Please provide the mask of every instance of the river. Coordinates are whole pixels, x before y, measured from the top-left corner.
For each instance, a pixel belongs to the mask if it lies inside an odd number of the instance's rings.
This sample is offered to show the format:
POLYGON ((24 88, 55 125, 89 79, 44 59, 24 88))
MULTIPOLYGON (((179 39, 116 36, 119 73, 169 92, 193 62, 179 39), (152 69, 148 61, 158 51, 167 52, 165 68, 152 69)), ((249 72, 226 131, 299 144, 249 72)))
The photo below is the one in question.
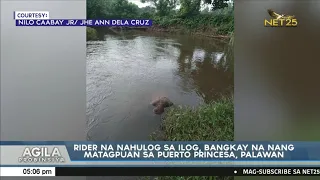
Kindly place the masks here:
POLYGON ((233 88, 233 65, 231 60, 223 56, 226 43, 213 39, 194 37, 182 35, 172 35, 131 33, 130 35, 105 35, 102 41, 87 41, 87 98, 88 140, 102 141, 106 140, 119 141, 136 141, 149 140, 149 135, 159 127, 160 123, 160 116, 153 114, 153 108, 149 103, 158 96, 167 96, 174 104, 196 106, 202 103, 211 101, 228 92, 233 88))

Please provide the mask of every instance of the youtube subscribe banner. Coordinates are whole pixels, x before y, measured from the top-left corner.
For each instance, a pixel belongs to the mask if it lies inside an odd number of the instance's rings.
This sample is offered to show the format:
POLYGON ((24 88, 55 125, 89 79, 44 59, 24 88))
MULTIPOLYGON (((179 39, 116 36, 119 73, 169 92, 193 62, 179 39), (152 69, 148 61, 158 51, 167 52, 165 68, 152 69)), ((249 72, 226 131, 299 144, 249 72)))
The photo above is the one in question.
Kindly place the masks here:
POLYGON ((275 166, 290 167, 316 167, 320 165, 320 143, 314 142, 201 142, 197 141, 193 142, 175 142, 163 141, 157 142, 153 141, 143 142, 65 142, 35 142, 1 141, 1 166, 32 166, 36 165, 41 166, 77 166, 81 165, 86 166, 135 167, 139 166, 158 167, 238 167, 267 166, 271 167, 275 166))
POLYGON ((0 167, 0 176, 14 177, 19 176, 88 176, 320 176, 320 168, 318 167, 309 168, 301 167, 256 167, 239 167, 235 168, 229 167, 0 167))

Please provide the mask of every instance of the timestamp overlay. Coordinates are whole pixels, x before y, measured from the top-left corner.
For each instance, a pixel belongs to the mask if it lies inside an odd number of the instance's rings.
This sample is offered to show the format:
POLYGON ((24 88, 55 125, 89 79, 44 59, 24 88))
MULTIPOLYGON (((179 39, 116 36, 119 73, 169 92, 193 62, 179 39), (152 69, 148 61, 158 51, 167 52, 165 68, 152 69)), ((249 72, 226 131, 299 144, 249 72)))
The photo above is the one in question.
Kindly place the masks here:
POLYGON ((1 167, 0 172, 1 176, 38 176, 55 176, 55 167, 1 167))

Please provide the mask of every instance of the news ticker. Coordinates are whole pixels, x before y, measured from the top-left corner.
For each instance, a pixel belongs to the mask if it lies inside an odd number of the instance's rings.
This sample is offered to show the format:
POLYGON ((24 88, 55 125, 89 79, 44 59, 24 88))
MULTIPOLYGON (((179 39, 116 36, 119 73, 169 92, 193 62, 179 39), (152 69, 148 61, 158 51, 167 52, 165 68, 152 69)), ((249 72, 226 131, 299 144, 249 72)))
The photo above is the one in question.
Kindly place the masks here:
POLYGON ((223 167, 155 167, 90 167, 1 167, 1 176, 69 176, 320 176, 320 167, 304 168, 306 167, 267 167, 263 168, 259 167, 245 167, 241 168, 223 167))
POLYGON ((0 141, 0 152, 1 166, 41 166, 45 167, 49 166, 97 166, 120 167, 134 167, 138 166, 143 167, 149 166, 156 167, 235 167, 315 167, 320 166, 320 143, 314 142, 221 142, 213 141, 205 142, 197 141, 183 142, 177 141, 173 142, 169 141, 127 142, 92 142, 88 141, 70 142, 45 141, 41 142, 23 141, 0 141))

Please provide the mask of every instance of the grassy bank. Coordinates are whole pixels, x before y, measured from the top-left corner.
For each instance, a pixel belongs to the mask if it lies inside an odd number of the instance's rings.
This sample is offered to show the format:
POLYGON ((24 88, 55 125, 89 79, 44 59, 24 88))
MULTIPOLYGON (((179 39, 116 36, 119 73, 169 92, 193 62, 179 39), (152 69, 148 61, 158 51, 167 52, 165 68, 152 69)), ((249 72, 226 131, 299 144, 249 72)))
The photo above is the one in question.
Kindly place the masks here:
POLYGON ((149 18, 153 20, 153 26, 149 29, 152 31, 172 32, 179 33, 190 33, 198 35, 213 36, 211 37, 220 36, 229 36, 234 30, 234 16, 233 12, 234 12, 232 8, 224 8, 226 9, 217 10, 209 13, 203 14, 199 14, 195 16, 187 17, 181 17, 174 15, 161 17, 154 15, 144 15, 144 18, 149 18))
MULTIPOLYGON (((154 14, 146 13, 139 15, 137 19, 152 19, 153 25, 146 31, 153 32, 160 32, 182 34, 188 34, 202 36, 218 38, 230 38, 233 33, 234 29, 234 16, 233 12, 234 12, 232 8, 226 8, 224 9, 216 10, 209 13, 202 13, 197 15, 186 17, 182 17, 176 14, 172 14, 165 16, 159 16, 154 14)), ((97 31, 93 28, 87 27, 87 41, 93 40, 98 40, 97 31)))
MULTIPOLYGON (((204 104, 196 108, 187 107, 183 107, 179 106, 169 109, 163 119, 162 126, 162 130, 152 134, 152 140, 179 141, 234 141, 234 111, 233 98, 223 97, 221 99, 208 104, 204 104)), ((196 177, 165 176, 167 177, 156 177, 157 180, 233 180, 233 177, 208 177, 206 176, 196 177)), ((145 177, 141 179, 148 179, 148 177, 145 177)))
MULTIPOLYGON (((161 134, 162 134, 162 140, 169 141, 233 141, 234 137, 234 113, 233 98, 223 97, 221 99, 208 104, 203 104, 196 108, 185 106, 180 106, 169 108, 163 118, 161 134)), ((157 133, 153 133, 152 139, 157 140, 157 133)))
POLYGON ((234 6, 232 0, 227 2, 224 0, 192 0, 194 1, 186 0, 177 1, 173 0, 140 0, 144 3, 148 3, 148 5, 144 7, 139 7, 138 5, 127 0, 96 0, 87 2, 87 19, 153 19, 153 26, 148 30, 153 31, 167 32, 184 33, 191 33, 197 35, 202 35, 210 37, 228 37, 231 32, 232 34, 234 27, 234 6))

